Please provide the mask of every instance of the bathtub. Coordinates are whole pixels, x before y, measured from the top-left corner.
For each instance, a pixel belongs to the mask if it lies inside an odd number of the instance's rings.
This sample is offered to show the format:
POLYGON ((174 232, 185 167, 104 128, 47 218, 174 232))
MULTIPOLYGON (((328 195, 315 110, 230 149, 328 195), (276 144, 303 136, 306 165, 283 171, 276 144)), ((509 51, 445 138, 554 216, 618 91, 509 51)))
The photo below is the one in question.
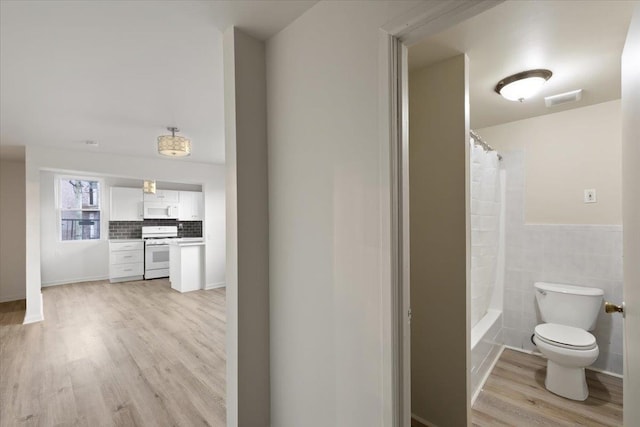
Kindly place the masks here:
POLYGON ((501 354, 503 349, 502 326, 502 311, 493 309, 489 309, 487 313, 471 330, 471 387, 472 395, 471 404, 472 406, 483 385, 501 354))

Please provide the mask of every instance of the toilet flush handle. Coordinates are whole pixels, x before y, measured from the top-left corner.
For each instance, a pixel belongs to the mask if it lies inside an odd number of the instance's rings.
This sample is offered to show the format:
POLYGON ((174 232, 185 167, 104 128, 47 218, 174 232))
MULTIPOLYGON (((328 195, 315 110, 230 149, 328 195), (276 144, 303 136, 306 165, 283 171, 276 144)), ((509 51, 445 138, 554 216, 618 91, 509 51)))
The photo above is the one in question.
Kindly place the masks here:
POLYGON ((616 305, 612 303, 608 302, 605 302, 605 311, 607 314, 616 313, 622 313, 624 317, 624 302, 620 305, 616 305))

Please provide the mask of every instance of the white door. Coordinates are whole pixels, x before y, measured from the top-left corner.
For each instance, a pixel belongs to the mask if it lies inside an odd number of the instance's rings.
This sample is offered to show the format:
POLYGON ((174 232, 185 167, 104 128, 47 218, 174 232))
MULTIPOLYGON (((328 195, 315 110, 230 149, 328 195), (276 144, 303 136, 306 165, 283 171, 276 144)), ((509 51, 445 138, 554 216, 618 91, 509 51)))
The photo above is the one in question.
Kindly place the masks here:
POLYGON ((639 425, 640 421, 640 275, 640 129, 638 123, 640 112, 640 7, 636 5, 622 56, 622 124, 623 184, 623 217, 624 293, 625 302, 624 341, 625 350, 624 359, 624 425, 629 427, 639 425))

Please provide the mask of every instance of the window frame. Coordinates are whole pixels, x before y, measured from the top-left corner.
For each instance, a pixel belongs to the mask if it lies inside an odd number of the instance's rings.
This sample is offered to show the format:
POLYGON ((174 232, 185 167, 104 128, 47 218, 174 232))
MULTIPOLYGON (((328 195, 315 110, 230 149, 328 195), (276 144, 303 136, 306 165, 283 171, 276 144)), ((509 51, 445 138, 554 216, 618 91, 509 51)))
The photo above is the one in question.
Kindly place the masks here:
POLYGON ((105 188, 104 179, 96 177, 82 175, 56 174, 54 181, 54 196, 56 215, 56 222, 58 241, 61 243, 82 243, 101 242, 106 240, 105 233, 104 200, 105 188), (61 182, 67 180, 93 181, 98 182, 99 191, 98 189, 99 205, 98 209, 64 209, 61 205, 61 182), (89 212, 100 212, 100 238, 94 239, 64 240, 62 234, 62 210, 68 211, 89 212))

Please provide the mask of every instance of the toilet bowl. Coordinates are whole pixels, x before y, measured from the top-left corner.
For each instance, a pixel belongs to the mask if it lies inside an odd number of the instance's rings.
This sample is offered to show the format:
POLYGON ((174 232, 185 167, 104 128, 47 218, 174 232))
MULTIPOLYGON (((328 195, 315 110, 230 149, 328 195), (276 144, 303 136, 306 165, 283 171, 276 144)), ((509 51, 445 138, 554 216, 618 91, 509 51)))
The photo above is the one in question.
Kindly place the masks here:
POLYGON ((536 290, 536 300, 544 323, 535 327, 533 340, 539 350, 547 359, 547 368, 545 386, 549 391, 566 398, 583 401, 587 399, 589 393, 585 376, 585 368, 594 363, 598 357, 599 351, 595 337, 587 331, 594 329, 598 313, 601 307, 604 293, 601 289, 562 284, 538 282, 534 286, 536 290))
POLYGON ((549 323, 536 326, 533 340, 542 354, 548 359, 545 386, 549 391, 566 398, 583 401, 587 399, 589 394, 585 376, 585 367, 589 366, 595 362, 599 354, 599 350, 594 336, 586 331, 579 328, 563 325, 549 323))

